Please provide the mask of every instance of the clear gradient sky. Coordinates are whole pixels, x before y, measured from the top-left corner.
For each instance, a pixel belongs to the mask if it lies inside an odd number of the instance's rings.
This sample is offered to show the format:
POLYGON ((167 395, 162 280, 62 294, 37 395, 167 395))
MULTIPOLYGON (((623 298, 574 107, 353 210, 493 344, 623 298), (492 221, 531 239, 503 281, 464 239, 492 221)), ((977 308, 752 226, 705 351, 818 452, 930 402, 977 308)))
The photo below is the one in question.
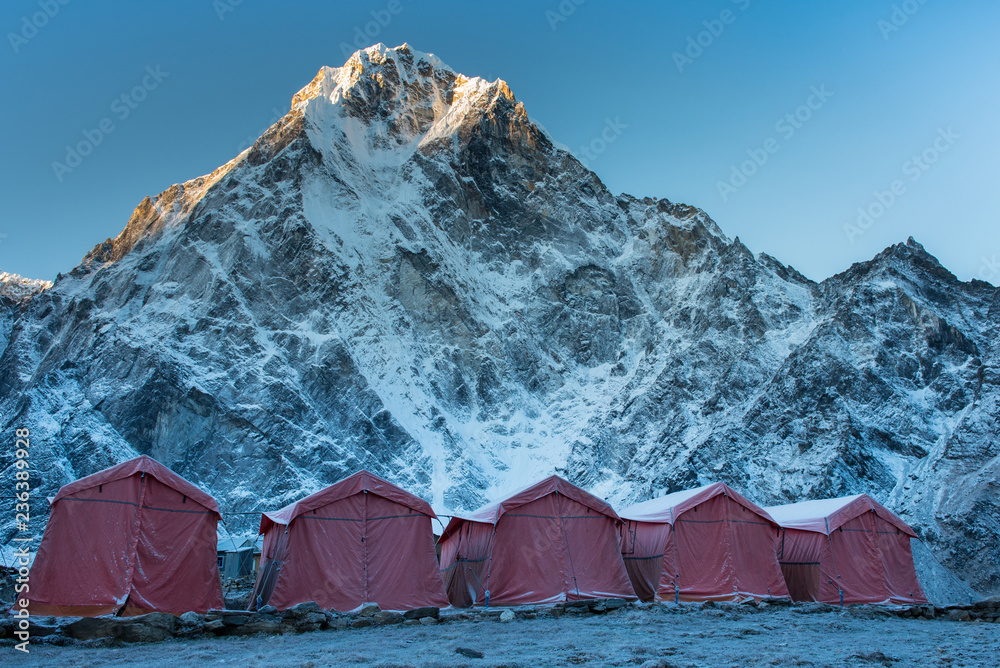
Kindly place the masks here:
POLYGON ((912 235, 963 280, 979 277, 1000 285, 1000 212, 997 159, 1000 150, 1000 4, 993 0, 873 0, 810 1, 718 0, 612 3, 593 0, 486 3, 387 0, 349 3, 254 0, 181 0, 165 3, 10 0, 0 5, 3 159, 0 165, 0 270, 48 280, 73 268, 93 245, 117 234, 141 199, 228 162, 289 107, 290 97, 324 65, 343 65, 345 49, 380 42, 432 52, 464 75, 505 79, 533 118, 592 167, 612 191, 669 198, 704 208, 727 233, 820 281, 912 235), (101 141, 73 167, 65 148, 90 139, 101 141), (871 215, 858 223, 860 207, 871 215))

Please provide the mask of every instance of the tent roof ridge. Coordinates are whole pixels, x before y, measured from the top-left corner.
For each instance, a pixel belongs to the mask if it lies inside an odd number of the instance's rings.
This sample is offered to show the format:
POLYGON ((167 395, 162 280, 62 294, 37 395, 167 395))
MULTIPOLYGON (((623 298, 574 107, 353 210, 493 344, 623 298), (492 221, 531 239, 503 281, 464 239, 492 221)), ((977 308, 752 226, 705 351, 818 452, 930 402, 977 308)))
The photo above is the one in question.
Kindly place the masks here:
POLYGON ((826 533, 834 531, 849 521, 867 512, 874 512, 879 517, 912 537, 917 537, 910 526, 898 516, 867 494, 863 493, 849 496, 826 499, 815 499, 765 508, 780 526, 787 529, 796 529, 826 533))
POLYGON ((54 504, 61 499, 86 489, 124 479, 140 473, 147 474, 179 493, 184 495, 217 514, 221 515, 218 505, 214 497, 158 461, 147 455, 141 455, 134 458, 63 485, 49 503, 54 504))
POLYGON ((288 525, 297 517, 352 496, 363 493, 370 493, 407 507, 432 519, 437 516, 428 502, 377 475, 365 470, 360 470, 330 485, 308 495, 277 510, 262 512, 260 533, 264 533, 272 524, 288 525))
POLYGON ((618 512, 624 520, 674 524, 674 520, 695 507, 719 495, 724 495, 771 522, 777 524, 766 510, 721 481, 717 481, 695 488, 674 492, 635 504, 618 512))
POLYGON ((485 505, 469 513, 455 513, 444 530, 441 541, 465 521, 489 524, 496 524, 504 514, 526 504, 554 493, 559 493, 597 512, 605 515, 617 521, 622 520, 609 503, 556 475, 552 475, 516 491, 502 499, 485 505))

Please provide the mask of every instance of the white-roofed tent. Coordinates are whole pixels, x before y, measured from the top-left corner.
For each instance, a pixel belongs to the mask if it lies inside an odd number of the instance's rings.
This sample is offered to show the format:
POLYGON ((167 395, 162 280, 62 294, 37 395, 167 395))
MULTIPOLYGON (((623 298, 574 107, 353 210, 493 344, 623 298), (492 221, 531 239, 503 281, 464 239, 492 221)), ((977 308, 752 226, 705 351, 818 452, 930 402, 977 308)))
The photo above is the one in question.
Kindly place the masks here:
POLYGON ((836 604, 875 603, 908 604, 928 602, 915 572, 910 543, 915 534, 905 522, 866 494, 810 501, 764 508, 782 528, 778 560, 793 600, 812 600, 836 604))
POLYGON ((618 513, 626 522, 622 529, 621 547, 626 568, 637 595, 644 600, 739 600, 745 598, 788 597, 787 591, 777 559, 779 527, 765 511, 723 483, 714 483, 694 489, 676 492, 626 508, 618 513))
POLYGON ((466 515, 452 517, 441 538, 441 566, 449 599, 458 608, 479 604, 516 605, 609 598, 635 598, 619 552, 617 528, 621 521, 609 504, 557 476, 550 477, 466 515))

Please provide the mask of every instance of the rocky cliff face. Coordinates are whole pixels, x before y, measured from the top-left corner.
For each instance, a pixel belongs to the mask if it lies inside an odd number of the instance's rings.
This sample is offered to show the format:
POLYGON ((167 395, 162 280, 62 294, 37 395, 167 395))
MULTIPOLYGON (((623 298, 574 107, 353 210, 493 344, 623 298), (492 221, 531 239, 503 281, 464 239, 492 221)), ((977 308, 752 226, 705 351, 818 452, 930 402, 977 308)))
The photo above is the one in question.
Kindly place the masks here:
POLYGON ((703 211, 668 201, 614 194, 534 124, 504 82, 463 77, 429 54, 379 45, 357 53, 342 68, 324 68, 292 101, 292 109, 248 150, 214 172, 142 201, 120 236, 100 244, 54 286, 0 309, 5 346, 0 363, 0 425, 32 428, 33 461, 45 491, 138 453, 149 454, 211 491, 229 511, 249 512, 285 504, 364 466, 425 496, 438 508, 466 509, 555 471, 619 504, 710 480, 724 480, 766 504, 867 491, 912 522, 940 559, 984 591, 1000 591, 998 330, 1000 291, 983 282, 961 283, 912 239, 819 284, 727 237, 703 211))

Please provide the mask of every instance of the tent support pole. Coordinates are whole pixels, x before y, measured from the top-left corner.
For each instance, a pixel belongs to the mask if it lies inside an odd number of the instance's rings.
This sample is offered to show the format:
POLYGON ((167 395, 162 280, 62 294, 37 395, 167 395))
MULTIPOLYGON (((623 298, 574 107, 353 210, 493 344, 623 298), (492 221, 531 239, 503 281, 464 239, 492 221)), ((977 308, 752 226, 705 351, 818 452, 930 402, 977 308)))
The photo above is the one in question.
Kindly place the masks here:
POLYGON ((368 518, 367 507, 368 491, 366 488, 363 492, 363 508, 362 531, 362 586, 363 602, 368 603, 367 558, 367 516, 368 518))
MULTIPOLYGON (((677 552, 676 522, 673 513, 673 508, 670 508, 670 530, 668 535, 668 539, 671 540, 674 556, 674 564, 675 571, 679 570, 679 564, 677 552)), ((679 581, 680 574, 675 572, 675 578, 674 582, 675 586, 675 604, 679 604, 679 592, 680 588, 679 581)))
POLYGON ((829 518, 823 518, 826 526, 826 535, 830 549, 831 559, 836 576, 838 581, 835 583, 839 591, 840 602, 840 606, 844 607, 844 593, 840 581, 841 576, 835 560, 831 535, 831 532, 829 528, 829 518))
POLYGON ((490 592, 489 587, 493 556, 494 546, 494 542, 496 531, 496 527, 499 516, 499 508, 498 506, 495 518, 494 517, 493 527, 489 544, 489 559, 484 596, 485 608, 489 610, 490 596, 490 592))
MULTIPOLYGON (((561 496, 557 490, 555 493, 557 501, 557 513, 559 520, 562 542, 565 546, 566 553, 569 557, 570 569, 578 601, 581 597, 575 572, 575 567, 573 563, 571 550, 566 535, 564 523, 564 514, 562 510, 561 496)), ((568 583, 564 583, 568 587, 568 583)), ((567 601, 568 599, 568 591, 567 593, 567 601)))

